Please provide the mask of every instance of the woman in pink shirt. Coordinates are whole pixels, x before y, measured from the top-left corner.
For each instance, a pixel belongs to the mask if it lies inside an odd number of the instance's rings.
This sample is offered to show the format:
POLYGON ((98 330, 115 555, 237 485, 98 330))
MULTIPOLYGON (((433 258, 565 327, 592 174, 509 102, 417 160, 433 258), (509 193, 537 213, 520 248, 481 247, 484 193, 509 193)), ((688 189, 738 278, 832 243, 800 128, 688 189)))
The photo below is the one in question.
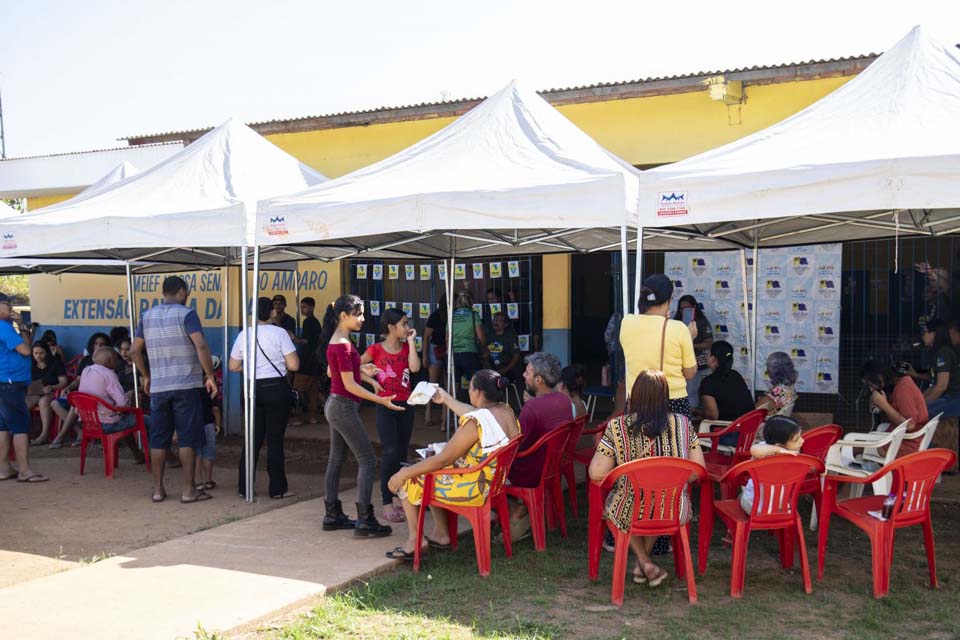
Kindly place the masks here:
MULTIPOLYGON (((112 347, 100 347, 93 355, 93 364, 85 368, 81 374, 78 392, 95 396, 116 407, 128 407, 128 400, 117 375, 118 355, 112 347)), ((119 413, 98 404, 98 412, 104 433, 114 433, 131 428, 136 425, 136 415, 132 412, 119 413)), ((138 447, 132 434, 128 434, 123 440, 133 454, 139 464, 144 463, 144 454, 138 447)))

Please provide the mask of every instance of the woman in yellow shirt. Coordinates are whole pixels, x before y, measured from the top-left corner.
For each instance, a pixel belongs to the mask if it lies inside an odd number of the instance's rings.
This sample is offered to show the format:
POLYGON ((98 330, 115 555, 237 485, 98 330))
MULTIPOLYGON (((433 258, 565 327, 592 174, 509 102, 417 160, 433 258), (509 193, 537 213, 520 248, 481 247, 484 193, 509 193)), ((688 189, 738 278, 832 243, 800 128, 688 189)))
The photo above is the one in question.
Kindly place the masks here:
POLYGON ((620 331, 620 341, 624 354, 626 366, 626 389, 631 389, 639 372, 649 369, 663 371, 669 383, 670 412, 692 418, 687 392, 687 381, 696 376, 697 364, 692 340, 698 336, 695 320, 688 326, 681 321, 669 319, 669 308, 674 287, 669 278, 663 274, 653 274, 644 281, 638 302, 640 314, 631 314, 624 317, 620 331))

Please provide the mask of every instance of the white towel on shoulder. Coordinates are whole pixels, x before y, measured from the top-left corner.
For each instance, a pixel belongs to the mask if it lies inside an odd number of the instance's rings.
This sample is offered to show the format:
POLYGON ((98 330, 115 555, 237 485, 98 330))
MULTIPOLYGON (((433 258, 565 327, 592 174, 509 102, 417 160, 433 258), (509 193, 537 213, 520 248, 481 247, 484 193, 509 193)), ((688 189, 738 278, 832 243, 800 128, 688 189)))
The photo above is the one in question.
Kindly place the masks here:
POLYGON ((462 417, 475 419, 479 424, 481 428, 481 447, 484 454, 488 454, 503 446, 509 442, 509 437, 502 428, 497 420, 490 410, 486 409, 477 409, 466 414, 462 417))

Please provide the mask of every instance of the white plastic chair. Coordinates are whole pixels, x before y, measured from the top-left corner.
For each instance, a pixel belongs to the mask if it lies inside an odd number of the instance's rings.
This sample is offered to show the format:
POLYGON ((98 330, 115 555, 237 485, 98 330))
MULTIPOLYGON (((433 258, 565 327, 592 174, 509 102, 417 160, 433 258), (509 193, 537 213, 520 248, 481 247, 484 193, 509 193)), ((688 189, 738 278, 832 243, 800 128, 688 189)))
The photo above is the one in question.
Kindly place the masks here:
MULTIPOLYGON (((922 428, 912 432, 906 432, 903 437, 903 441, 910 440, 921 439, 918 452, 928 449, 939 423, 942 413, 941 413, 928 421, 922 428)), ((866 460, 880 464, 885 464, 884 459, 876 448, 865 448, 862 455, 862 460, 866 460)))
MULTIPOLYGON (((714 420, 702 420, 699 424, 698 433, 709 433, 715 428, 722 428, 730 425, 732 421, 714 420)), ((705 438, 700 443, 701 449, 711 449, 714 444, 713 440, 705 438)), ((734 448, 726 445, 718 445, 718 450, 726 453, 732 455, 734 448)))
MULTIPOLYGON (((831 447, 827 454, 826 461, 827 473, 865 478, 870 476, 873 472, 863 468, 852 454, 853 448, 859 448, 875 450, 887 446, 886 454, 880 461, 881 466, 885 466, 894 460, 899 449, 907 428, 909 419, 889 433, 876 432, 866 433, 848 433, 831 447)), ((887 474, 872 484, 874 495, 886 495, 890 492, 891 477, 887 474)), ((863 492, 863 484, 851 485, 851 498, 861 497, 863 492)))

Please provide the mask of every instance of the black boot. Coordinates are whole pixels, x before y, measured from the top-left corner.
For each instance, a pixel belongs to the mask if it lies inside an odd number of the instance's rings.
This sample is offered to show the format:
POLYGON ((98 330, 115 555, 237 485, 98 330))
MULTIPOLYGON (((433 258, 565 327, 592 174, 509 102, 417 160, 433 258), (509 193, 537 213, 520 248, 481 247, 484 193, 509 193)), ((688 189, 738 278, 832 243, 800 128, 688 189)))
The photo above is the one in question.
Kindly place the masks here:
POLYGON ((355 521, 347 517, 343 511, 340 499, 335 501, 325 501, 326 512, 323 521, 322 529, 325 531, 331 531, 343 529, 353 529, 355 526, 355 521))
POLYGON ((373 504, 363 505, 356 503, 358 515, 354 532, 354 536, 359 537, 384 537, 389 535, 393 532, 390 526, 382 525, 376 520, 373 504))

